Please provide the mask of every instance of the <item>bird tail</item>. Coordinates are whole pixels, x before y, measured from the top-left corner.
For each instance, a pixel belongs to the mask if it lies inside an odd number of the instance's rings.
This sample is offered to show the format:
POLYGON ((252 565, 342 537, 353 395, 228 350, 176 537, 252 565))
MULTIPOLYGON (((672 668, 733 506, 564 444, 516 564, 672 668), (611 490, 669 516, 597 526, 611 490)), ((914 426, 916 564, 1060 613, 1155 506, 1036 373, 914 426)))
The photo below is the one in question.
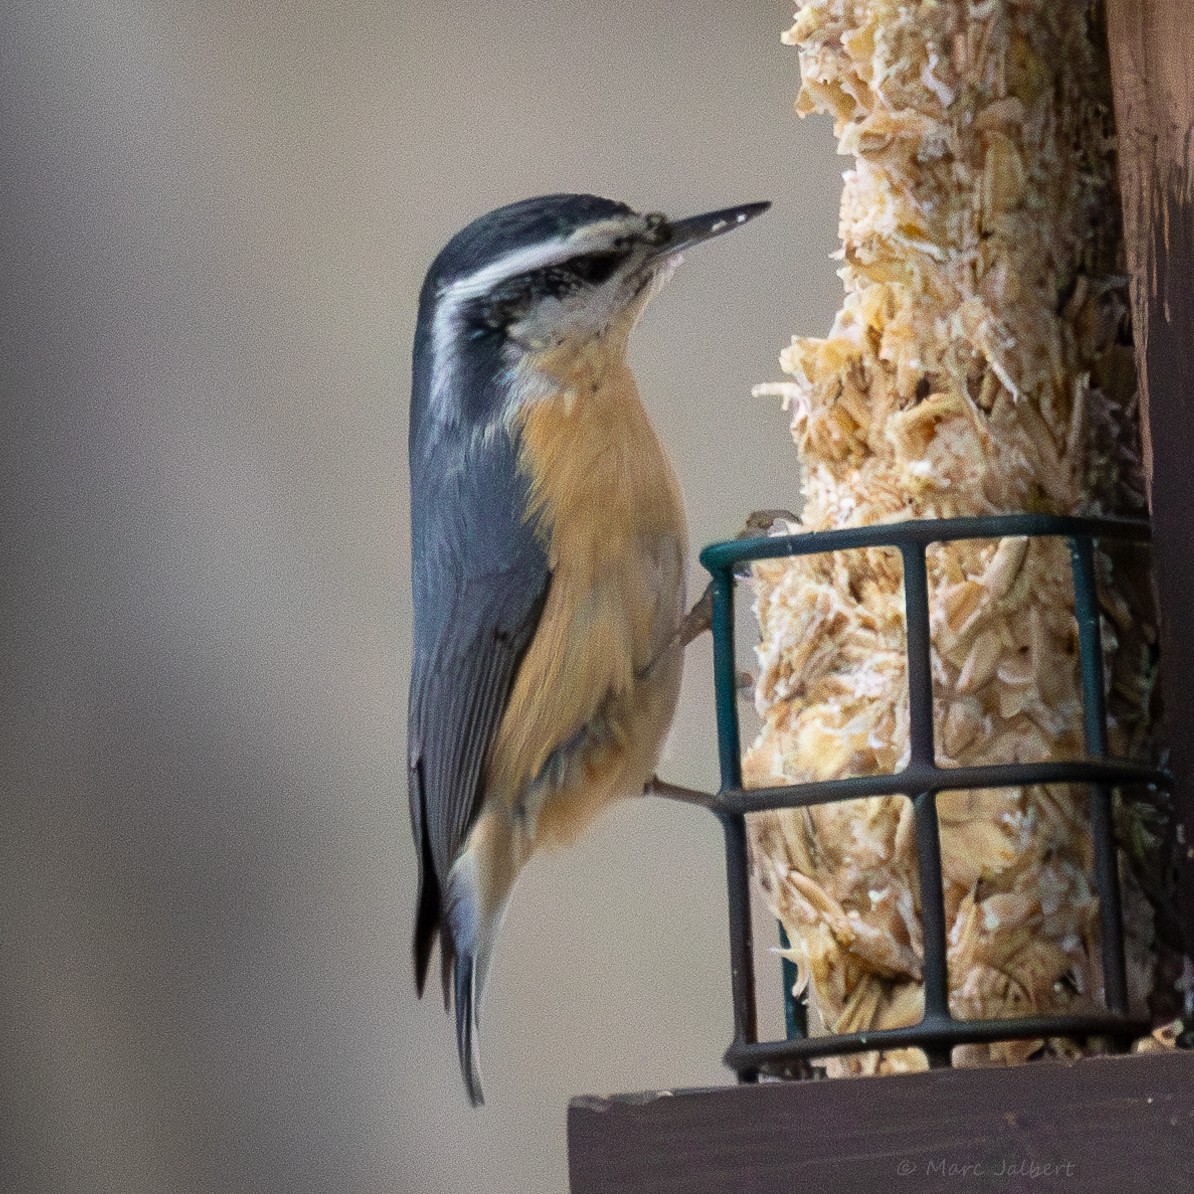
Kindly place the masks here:
POLYGON ((458 1053, 461 1072, 471 1105, 475 1107, 483 1105, 484 1099, 475 1052, 474 1033, 477 1026, 477 1002, 479 998, 479 984, 475 983, 476 974, 474 957, 469 954, 456 955, 454 967, 455 1008, 458 1053))
POLYGON ((484 1101, 476 1054, 479 1005, 493 939, 497 926, 480 917, 478 896, 473 869, 476 860, 466 855, 452 872, 447 885, 445 911, 441 935, 445 1005, 451 993, 454 1004, 458 1053, 461 1073, 471 1104, 479 1107, 484 1101))
POLYGON ((498 837, 502 845, 496 855, 486 855, 490 869, 484 870, 485 882, 480 881, 482 863, 475 850, 468 849, 457 859, 442 884, 436 871, 425 826, 418 767, 412 769, 412 809, 420 866, 418 903, 413 939, 413 952, 416 988, 421 997, 424 991, 435 940, 439 939, 445 1011, 454 1006, 460 1069, 470 1101, 476 1107, 484 1102, 476 1054, 480 1003, 493 947, 518 866, 509 837, 498 837), (495 900, 493 891, 502 893, 495 900))
POLYGON ((421 999, 425 988, 432 950, 438 936, 440 948, 445 1011, 455 1004, 457 1040, 461 1072, 471 1104, 479 1107, 484 1101, 475 1054, 475 1035, 481 976, 471 949, 458 950, 452 928, 444 913, 442 894, 429 858, 425 858, 420 880, 413 946, 416 991, 421 999))
MULTIPOLYGON (((450 910, 446 914, 438 881, 430 865, 425 865, 421 874, 413 944, 416 991, 421 999, 424 992, 433 946, 439 937, 445 1010, 455 1006, 458 1051, 462 1075, 471 1104, 479 1107, 484 1101, 475 1052, 475 1036, 484 963, 479 963, 471 942, 476 941, 476 930, 460 905, 472 904, 469 899, 449 898, 450 910)), ((449 893, 456 894, 456 884, 450 884, 449 893)))

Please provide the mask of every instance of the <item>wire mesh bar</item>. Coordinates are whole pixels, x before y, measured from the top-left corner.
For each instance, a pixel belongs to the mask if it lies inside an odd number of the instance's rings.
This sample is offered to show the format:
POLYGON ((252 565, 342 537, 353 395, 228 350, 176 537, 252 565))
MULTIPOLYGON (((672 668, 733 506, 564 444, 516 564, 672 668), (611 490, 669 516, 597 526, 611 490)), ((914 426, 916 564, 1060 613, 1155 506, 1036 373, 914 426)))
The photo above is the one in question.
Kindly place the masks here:
POLYGON ((734 642, 734 578, 728 566, 713 573, 713 592, 712 627, 714 647, 714 672, 720 767, 723 790, 741 787, 741 757, 740 734, 737 704, 737 681, 734 642))
POLYGON ((740 814, 867 798, 871 796, 912 795, 929 789, 941 791, 1024 786, 1055 783, 1104 784, 1114 788, 1127 785, 1166 786, 1154 768, 1117 759, 1049 761, 1027 764, 998 764, 943 768, 913 764, 900 771, 779 787, 723 790, 710 801, 710 808, 717 813, 740 814))
MULTIPOLYGON (((787 1037, 791 1039, 807 1035, 807 1007, 790 996, 784 999, 784 1014, 787 1037)), ((799 978, 797 967, 787 956, 781 956, 781 972, 784 992, 792 992, 799 978)), ((783 923, 779 922, 778 928, 781 951, 791 950, 791 942, 783 923)))
POLYGON ((782 1071, 793 1063, 830 1056, 902 1048, 920 1048, 929 1051, 966 1044, 1028 1039, 1040 1037, 1105 1038, 1135 1038, 1148 1032, 1150 1025, 1146 1019, 1133 1020, 1107 1014, 1077 1016, 1063 1015, 986 1020, 954 1020, 929 1026, 922 1022, 904 1027, 837 1035, 811 1036, 795 1040, 761 1042, 747 1046, 731 1046, 725 1055, 726 1064, 736 1070, 741 1066, 749 1066, 754 1073, 782 1071))
POLYGON ((1107 752, 1106 717, 1101 635, 1092 539, 1075 537, 1069 540, 1075 597, 1075 616, 1078 630, 1082 688, 1085 749, 1089 755, 1098 758, 1105 757, 1107 752), (1098 663, 1097 667, 1087 666, 1089 660, 1098 663))
POLYGON ((1098 538, 1148 542, 1146 520, 1026 515, 922 521, 736 541, 706 547, 700 559, 713 576, 714 603, 713 628, 721 787, 711 806, 725 825, 730 912, 735 1037, 725 1059, 743 1081, 754 1081, 761 1071, 786 1073, 815 1058, 880 1049, 919 1047, 933 1065, 947 1065, 955 1045, 1053 1036, 1104 1037, 1125 1043, 1147 1030, 1147 1022, 1129 1017, 1116 847, 1113 830, 1112 792, 1127 785, 1168 788, 1170 776, 1148 765, 1108 756, 1103 662, 1093 544, 1098 538), (878 547, 897 548, 903 559, 909 701, 909 762, 900 772, 749 790, 743 789, 733 633, 735 568, 753 560, 878 547), (787 1040, 757 1042, 745 826, 748 813, 900 794, 913 800, 924 951, 925 1012, 921 1021, 910 1027, 808 1037, 805 1018, 792 1004, 793 966, 783 966, 787 1040), (1087 785, 1091 790, 1090 812, 1095 884, 1099 896, 1106 1013, 958 1021, 949 1011, 946 928, 936 799, 940 792, 1049 784, 1087 785), (1086 757, 1074 760, 939 768, 935 760, 928 580, 925 551, 929 544, 1017 536, 1063 538, 1069 542, 1073 572, 1086 757))
MULTIPOLYGON (((940 852, 940 841, 935 792, 927 791, 917 795, 913 800, 922 932, 924 943, 922 969, 924 988, 924 1011, 921 1026, 936 1025, 940 1030, 951 1020, 948 999, 947 934, 940 852)), ((948 1051, 937 1045, 925 1047, 932 1065, 948 1064, 948 1051)))
POLYGON ((928 586, 924 543, 902 545, 901 552, 903 562, 906 630, 907 676, 909 692, 909 755, 911 764, 932 767, 935 763, 933 716, 933 698, 930 647, 931 634, 929 617, 928 586))
MULTIPOLYGON (((728 905, 731 951, 731 989, 734 1017, 734 1043, 736 1047, 751 1045, 757 1041, 757 1007, 754 980, 754 962, 745 818, 740 812, 724 811, 720 813, 725 840, 728 905)), ((734 618, 734 579, 727 568, 714 577, 712 622, 714 639, 714 662, 720 763, 724 786, 741 787, 741 756, 739 723, 736 702, 736 670, 733 638, 734 618)), ((750 1082, 757 1080, 757 1071, 746 1065, 737 1069, 739 1081, 750 1082)))
MULTIPOLYGON (((1098 892, 1105 1002, 1114 1014, 1125 1014, 1127 1007, 1127 984, 1122 925, 1121 897, 1114 837, 1112 790, 1103 784, 1091 788, 1089 813, 1093 848, 1094 881, 1098 892)), ((1085 749, 1088 755, 1103 759, 1107 753, 1107 736, 1101 632, 1092 541, 1088 538, 1072 538, 1070 544, 1082 680, 1085 749), (1089 660, 1101 666, 1087 666, 1089 660)))
POLYGON ((707 546, 700 554, 701 565, 715 575, 744 562, 788 556, 800 556, 875 547, 901 548, 905 545, 1024 536, 1039 537, 1118 539, 1148 543, 1152 534, 1147 520, 1131 518, 1101 518, 1036 514, 1018 514, 954 519, 929 519, 790 535, 738 539, 707 546))
MULTIPOLYGON (((745 820, 740 816, 722 817, 726 843, 727 877, 731 942, 731 989, 734 1012, 734 1044, 739 1047, 753 1045, 757 1040, 757 1009, 754 984, 753 933, 751 918, 745 820)), ((757 1080, 758 1070, 747 1067, 738 1071, 739 1080, 746 1083, 757 1080)))
MULTIPOLYGON (((925 944, 923 954, 924 1010, 922 1024, 949 1022, 946 934, 947 930, 941 874, 940 843, 935 791, 928 789, 913 796, 922 933, 925 944)), ((911 765, 935 771, 931 645, 927 570, 924 543, 902 545, 909 711, 909 757, 911 765)), ((948 1065, 950 1051, 941 1045, 925 1050, 931 1066, 948 1065)))

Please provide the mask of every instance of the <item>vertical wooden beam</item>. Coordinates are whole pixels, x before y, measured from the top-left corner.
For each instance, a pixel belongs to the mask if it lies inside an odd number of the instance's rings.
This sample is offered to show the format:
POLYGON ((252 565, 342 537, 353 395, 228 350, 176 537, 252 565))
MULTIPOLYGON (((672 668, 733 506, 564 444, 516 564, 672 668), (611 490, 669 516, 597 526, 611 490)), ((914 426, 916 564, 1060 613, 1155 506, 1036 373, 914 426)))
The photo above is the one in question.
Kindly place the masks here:
POLYGON ((1177 910, 1188 956, 1194 955, 1194 159, 1194 0, 1105 0, 1115 96, 1115 112, 1120 151, 1120 175, 1142 406, 1149 499, 1155 531, 1155 559, 1162 618, 1162 691, 1165 707, 1165 739, 1171 751, 1180 852, 1177 910))

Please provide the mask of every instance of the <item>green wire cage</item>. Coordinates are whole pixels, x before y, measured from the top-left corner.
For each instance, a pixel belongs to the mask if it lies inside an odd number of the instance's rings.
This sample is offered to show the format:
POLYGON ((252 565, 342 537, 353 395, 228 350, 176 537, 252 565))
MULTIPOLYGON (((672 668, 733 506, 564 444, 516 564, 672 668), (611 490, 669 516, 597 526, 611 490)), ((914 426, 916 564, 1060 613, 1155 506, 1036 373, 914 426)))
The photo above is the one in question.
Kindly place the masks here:
POLYGON ((1043 1037, 1105 1037, 1123 1047, 1149 1030, 1148 1023, 1129 1015, 1120 893, 1112 810, 1114 793, 1123 787, 1169 788, 1167 772, 1108 754, 1102 643, 1093 547, 1101 539, 1148 543, 1150 534, 1147 520, 1022 514, 979 518, 916 521, 815 533, 739 540, 708 546, 700 560, 712 576, 714 664, 721 787, 709 805, 724 827, 728 891, 734 1038, 724 1058, 741 1082, 755 1082, 761 1073, 784 1076, 800 1073, 814 1059, 887 1048, 920 1048, 933 1067, 948 1066, 955 1045, 1043 1037), (738 572, 751 561, 882 547, 896 548, 903 561, 910 741, 907 765, 895 772, 768 788, 743 788, 734 627, 735 588, 738 572), (907 797, 913 805, 923 938, 924 1016, 916 1025, 863 1032, 809 1035, 805 1002, 794 995, 795 965, 783 960, 786 1040, 759 1041, 750 904, 746 815, 893 794, 907 797), (1103 1013, 1044 1015, 966 1021, 952 1016, 948 1000, 946 927, 936 800, 939 792, 1061 783, 1086 785, 1090 790, 1089 817, 1100 918, 1104 997, 1103 1013), (1069 545, 1078 636, 1085 756, 1074 760, 941 768, 935 757, 928 584, 925 551, 930 544, 1013 536, 1063 538, 1069 545))

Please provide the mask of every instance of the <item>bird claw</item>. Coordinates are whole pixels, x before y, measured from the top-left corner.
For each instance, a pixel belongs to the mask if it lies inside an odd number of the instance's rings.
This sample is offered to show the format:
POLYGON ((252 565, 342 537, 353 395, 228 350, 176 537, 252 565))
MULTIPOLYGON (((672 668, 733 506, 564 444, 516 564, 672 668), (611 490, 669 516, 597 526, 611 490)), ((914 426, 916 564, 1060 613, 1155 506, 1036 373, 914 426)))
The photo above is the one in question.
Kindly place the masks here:
POLYGON ((768 509, 752 512, 747 518, 743 527, 735 537, 739 539, 755 538, 771 534, 777 522, 797 523, 797 517, 789 511, 782 509, 768 509))
MULTIPOLYGON (((737 540, 768 537, 775 533, 776 524, 782 523, 795 524, 797 517, 789 511, 780 509, 768 509, 750 513, 743 527, 736 536, 737 540)), ((739 580, 750 577, 750 562, 743 562, 735 567, 734 571, 739 580)))

